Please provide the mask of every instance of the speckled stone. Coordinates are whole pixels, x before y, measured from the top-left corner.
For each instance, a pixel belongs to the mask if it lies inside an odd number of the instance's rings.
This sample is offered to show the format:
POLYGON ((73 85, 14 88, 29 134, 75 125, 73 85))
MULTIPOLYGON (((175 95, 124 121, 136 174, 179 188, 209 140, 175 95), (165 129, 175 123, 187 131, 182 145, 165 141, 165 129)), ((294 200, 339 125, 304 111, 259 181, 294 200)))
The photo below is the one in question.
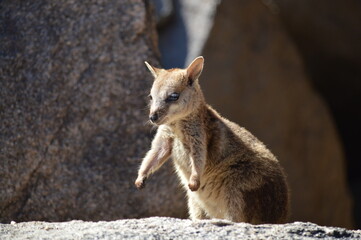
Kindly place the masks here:
POLYGON ((4 240, 31 239, 49 239, 56 240, 67 239, 89 240, 100 239, 195 239, 242 239, 246 240, 251 239, 325 239, 361 239, 361 231, 352 231, 341 228, 329 227, 324 227, 311 223, 298 222, 282 225, 254 225, 243 223, 234 223, 222 220, 205 220, 193 222, 190 220, 184 220, 172 218, 167 218, 153 217, 142 219, 130 219, 107 222, 91 222, 75 221, 59 223, 33 222, 6 224, 0 224, 0 238, 4 240))
POLYGON ((145 59, 156 66, 159 61, 156 33, 151 8, 146 1, 139 0, 129 1, 99 0, 82 1, 66 0, 20 1, 6 0, 0 2, 0 187, 0 222, 37 220, 60 221, 75 219, 90 220, 105 220, 156 215, 186 217, 184 193, 178 189, 178 182, 169 164, 152 177, 144 191, 138 191, 133 185, 141 159, 149 147, 153 132, 147 122, 147 95, 153 79, 144 66, 145 59))

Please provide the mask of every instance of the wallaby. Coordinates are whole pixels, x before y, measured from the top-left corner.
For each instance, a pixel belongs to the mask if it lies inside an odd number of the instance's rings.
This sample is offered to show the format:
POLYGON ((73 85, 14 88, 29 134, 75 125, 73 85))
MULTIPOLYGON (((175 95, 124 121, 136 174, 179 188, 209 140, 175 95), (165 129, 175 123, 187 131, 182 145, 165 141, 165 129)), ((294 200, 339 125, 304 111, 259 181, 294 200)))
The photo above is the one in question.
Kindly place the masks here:
POLYGON ((204 57, 198 57, 185 69, 171 69, 167 70, 154 67, 144 62, 154 77, 154 81, 150 94, 150 113, 149 118, 152 123, 158 126, 151 148, 146 155, 141 164, 135 184, 138 189, 144 188, 147 177, 154 172, 168 159, 172 156, 176 171, 187 192, 189 213, 191 219, 219 218, 237 222, 245 222, 254 224, 269 223, 282 223, 286 221, 288 215, 289 201, 288 188, 283 170, 275 156, 255 137, 245 129, 221 116, 211 106, 207 105, 199 84, 199 78, 203 69, 204 57))

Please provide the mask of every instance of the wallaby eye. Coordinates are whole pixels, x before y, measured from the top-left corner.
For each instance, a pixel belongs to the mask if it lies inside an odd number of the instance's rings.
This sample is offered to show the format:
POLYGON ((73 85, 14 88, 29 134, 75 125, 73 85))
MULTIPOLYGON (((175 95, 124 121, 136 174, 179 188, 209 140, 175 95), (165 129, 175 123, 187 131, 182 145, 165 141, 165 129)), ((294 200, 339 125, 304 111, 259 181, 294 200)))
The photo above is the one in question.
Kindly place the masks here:
POLYGON ((177 101, 179 97, 179 93, 173 93, 171 94, 167 97, 165 101, 168 102, 172 102, 177 101))
POLYGON ((150 101, 151 99, 152 101, 152 95, 148 95, 150 101))

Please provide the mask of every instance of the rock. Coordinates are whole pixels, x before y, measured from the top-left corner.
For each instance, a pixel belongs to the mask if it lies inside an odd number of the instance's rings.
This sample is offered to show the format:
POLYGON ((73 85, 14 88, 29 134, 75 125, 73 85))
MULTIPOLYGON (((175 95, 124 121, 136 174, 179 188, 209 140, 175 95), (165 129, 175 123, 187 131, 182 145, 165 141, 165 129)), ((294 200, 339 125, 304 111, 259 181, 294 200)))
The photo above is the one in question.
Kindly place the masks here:
POLYGON ((329 106, 334 117, 343 143, 347 159, 349 181, 353 191, 354 201, 354 211, 359 228, 361 228, 361 191, 360 187, 361 181, 361 177, 360 173, 361 169, 361 152, 359 149, 359 140, 361 133, 361 115, 359 111, 361 104, 361 31, 359 30, 361 23, 361 2, 356 0, 332 1, 297 1, 293 2, 285 0, 275 0, 275 4, 279 9, 279 15, 283 24, 299 49, 305 63, 306 68, 312 82, 317 89, 322 95, 329 106))
POLYGON ((153 79, 144 65, 144 59, 157 66, 159 57, 154 23, 148 2, 139 0, 124 2, 106 0, 81 2, 69 0, 59 1, 31 1, 17 2, 9 0, 1 2, 0 21, 1 42, 0 49, 0 165, 0 222, 40 220, 61 221, 74 219, 91 220, 108 220, 158 215, 163 216, 186 216, 184 193, 178 189, 178 181, 169 164, 152 177, 144 191, 138 191, 133 185, 141 159, 150 146, 152 133, 147 123, 147 95, 153 79))
POLYGON ((351 198, 346 184, 344 155, 331 117, 324 103, 311 86, 300 57, 292 41, 288 36, 278 18, 268 10, 261 1, 244 0, 240 1, 222 1, 217 11, 214 25, 204 50, 205 66, 200 82, 205 92, 207 101, 226 117, 251 131, 272 150, 286 170, 291 191, 291 221, 309 221, 324 225, 352 227, 353 223, 351 213, 351 198))
MULTIPOLYGON (((323 0, 315 2, 308 0, 292 3, 286 0, 271 0, 279 10, 280 19, 286 30, 291 36, 305 60, 306 66, 312 75, 317 72, 325 74, 325 64, 332 64, 326 70, 338 72, 341 70, 345 75, 359 73, 361 68, 353 69, 357 72, 350 72, 342 70, 343 64, 349 64, 350 69, 361 66, 361 33, 358 26, 361 22, 361 16, 359 13, 361 10, 361 5, 359 1, 355 0, 347 0, 341 1, 333 0, 329 1, 323 0)), ((322 74, 313 79, 316 83, 325 80, 322 74)), ((330 82, 337 81, 338 75, 333 77, 330 82)), ((343 80, 350 81, 348 78, 343 80)), ((353 89, 347 89, 349 92, 353 89)), ((342 81, 338 81, 342 85, 342 81)))
POLYGON ((158 29, 163 27, 168 24, 174 16, 174 5, 173 0, 152 0, 152 3, 153 1, 155 7, 156 23, 158 29))
MULTIPOLYGON (((200 55, 208 38, 209 33, 212 26, 216 8, 219 3, 219 0, 200 0, 196 1, 192 0, 181 0, 177 1, 174 1, 174 15, 171 21, 166 24, 163 24, 161 29, 159 29, 159 46, 161 54, 161 63, 164 68, 185 67, 196 57, 200 55)), ((164 5, 168 5, 173 0, 152 0, 156 2, 164 2, 164 5)))
POLYGON ((205 220, 194 222, 190 220, 185 220, 170 218, 153 217, 142 219, 129 219, 107 222, 94 222, 74 221, 59 223, 37 222, 31 222, 12 224, 0 224, 0 238, 4 240, 31 239, 54 239, 54 240, 67 239, 161 239, 260 239, 361 239, 361 231, 352 231, 341 228, 329 227, 324 227, 311 223, 298 222, 282 225, 254 225, 242 223, 234 223, 222 220, 205 220))

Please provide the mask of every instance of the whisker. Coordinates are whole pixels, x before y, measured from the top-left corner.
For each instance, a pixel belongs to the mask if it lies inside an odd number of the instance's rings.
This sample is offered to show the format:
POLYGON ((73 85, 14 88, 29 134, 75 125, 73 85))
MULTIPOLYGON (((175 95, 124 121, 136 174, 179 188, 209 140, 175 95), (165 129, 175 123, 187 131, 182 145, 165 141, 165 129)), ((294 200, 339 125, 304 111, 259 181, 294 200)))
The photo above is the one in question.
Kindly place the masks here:
POLYGON ((147 126, 151 125, 151 124, 150 120, 146 121, 145 121, 143 125, 143 126, 147 126))
POLYGON ((158 127, 159 126, 153 125, 152 126, 151 130, 154 131, 156 131, 158 127))
POLYGON ((140 108, 136 108, 136 110, 141 111, 149 111, 150 105, 147 105, 147 106, 140 108))

